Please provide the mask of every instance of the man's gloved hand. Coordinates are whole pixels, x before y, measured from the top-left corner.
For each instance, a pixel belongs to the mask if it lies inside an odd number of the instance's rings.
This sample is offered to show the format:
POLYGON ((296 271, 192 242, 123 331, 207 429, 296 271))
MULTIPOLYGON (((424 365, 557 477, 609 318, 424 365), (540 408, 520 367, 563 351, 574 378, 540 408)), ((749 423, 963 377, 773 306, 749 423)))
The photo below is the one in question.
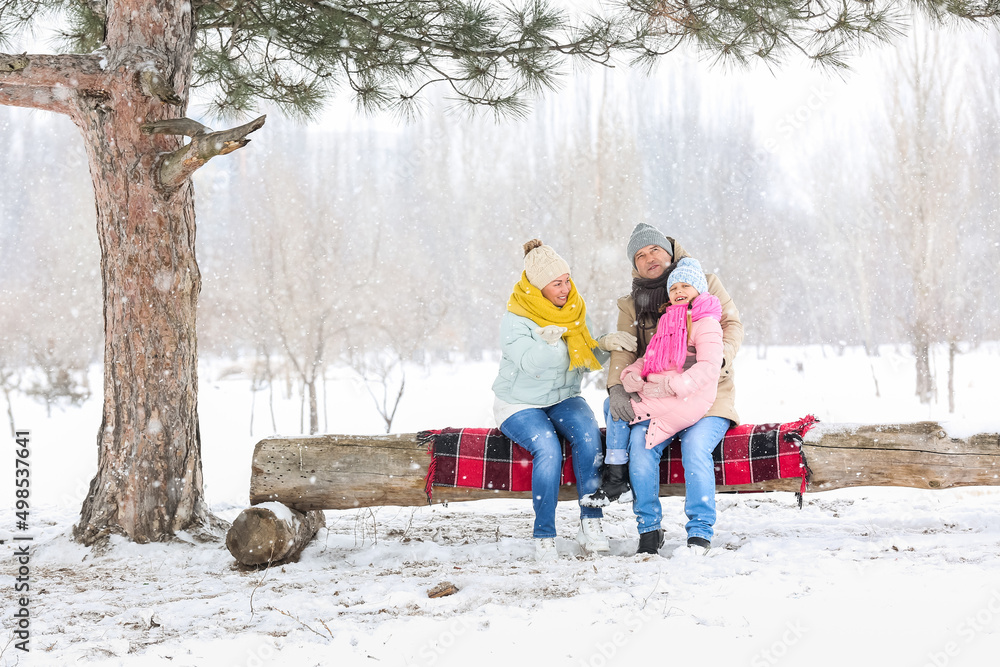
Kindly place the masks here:
POLYGON ((632 400, 640 401, 640 398, 638 394, 628 392, 622 385, 614 385, 609 389, 610 408, 610 412, 613 419, 628 423, 634 420, 635 416, 631 401, 632 400))
POLYGON ((600 348, 607 351, 629 351, 633 352, 637 350, 637 340, 635 336, 627 332, 621 331, 617 331, 606 334, 599 339, 598 343, 600 348))
POLYGON ((535 333, 545 342, 552 345, 559 341, 563 334, 567 332, 568 328, 555 325, 547 325, 547 326, 535 329, 535 333))

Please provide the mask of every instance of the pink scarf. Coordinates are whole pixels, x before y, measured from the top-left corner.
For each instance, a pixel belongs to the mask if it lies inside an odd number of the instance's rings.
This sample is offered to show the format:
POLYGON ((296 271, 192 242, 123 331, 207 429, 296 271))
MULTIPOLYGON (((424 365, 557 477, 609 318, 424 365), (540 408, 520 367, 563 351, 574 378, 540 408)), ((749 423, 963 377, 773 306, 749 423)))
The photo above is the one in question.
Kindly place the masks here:
POLYGON ((647 346, 644 359, 642 374, 644 379, 653 373, 658 373, 673 369, 682 371, 687 357, 688 347, 687 315, 689 308, 692 322, 708 317, 721 321, 721 304, 717 297, 706 292, 699 295, 688 304, 670 305, 659 319, 656 332, 647 346))

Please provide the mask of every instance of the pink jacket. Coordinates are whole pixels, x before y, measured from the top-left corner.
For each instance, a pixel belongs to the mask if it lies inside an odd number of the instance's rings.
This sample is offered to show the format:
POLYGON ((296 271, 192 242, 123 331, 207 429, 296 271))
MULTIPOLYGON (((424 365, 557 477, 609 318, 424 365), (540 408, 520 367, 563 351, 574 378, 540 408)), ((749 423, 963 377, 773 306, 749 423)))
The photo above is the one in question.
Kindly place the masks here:
POLYGON ((690 344, 683 372, 672 369, 665 372, 652 374, 644 381, 641 374, 645 358, 641 357, 621 371, 621 381, 627 391, 640 393, 641 401, 631 401, 637 418, 632 423, 651 420, 646 435, 646 448, 652 448, 701 419, 715 402, 723 357, 723 342, 721 325, 718 319, 708 316, 692 322, 689 332, 690 344))

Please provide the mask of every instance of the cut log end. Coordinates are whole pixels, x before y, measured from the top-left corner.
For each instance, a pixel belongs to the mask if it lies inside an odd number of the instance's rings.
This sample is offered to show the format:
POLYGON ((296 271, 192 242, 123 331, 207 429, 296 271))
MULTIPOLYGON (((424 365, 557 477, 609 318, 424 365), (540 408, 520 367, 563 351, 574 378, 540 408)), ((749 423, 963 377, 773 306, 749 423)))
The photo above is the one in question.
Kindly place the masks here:
POLYGON ((312 510, 304 513, 289 508, 279 503, 268 503, 274 507, 257 506, 246 509, 235 520, 226 537, 226 546, 235 559, 243 565, 255 566, 275 564, 291 560, 298 556, 320 528, 325 526, 325 516, 321 510, 312 510))

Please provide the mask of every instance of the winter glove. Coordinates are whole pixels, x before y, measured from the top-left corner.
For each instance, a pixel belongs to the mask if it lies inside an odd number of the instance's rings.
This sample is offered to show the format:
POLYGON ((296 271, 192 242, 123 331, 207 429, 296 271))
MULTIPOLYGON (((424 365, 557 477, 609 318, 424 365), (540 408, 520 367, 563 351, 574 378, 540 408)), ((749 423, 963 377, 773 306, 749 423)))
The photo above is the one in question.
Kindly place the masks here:
POLYGON ((550 345, 557 343, 568 330, 567 328, 555 325, 547 325, 547 326, 535 329, 535 333, 539 335, 542 340, 550 345))
POLYGON ((610 408, 610 412, 613 419, 629 423, 635 419, 634 411, 630 400, 640 401, 639 394, 630 393, 621 385, 614 385, 609 389, 610 408))
POLYGON ((627 392, 633 393, 637 393, 643 390, 645 382, 637 372, 627 371, 621 375, 621 383, 627 392))
POLYGON ((653 373, 648 376, 646 383, 643 389, 643 393, 650 398, 661 398, 676 395, 669 382, 671 376, 664 373, 653 373))
POLYGON ((629 333, 620 331, 610 333, 606 334, 599 339, 598 342, 600 348, 607 351, 629 351, 633 352, 637 350, 637 340, 635 336, 629 333))

